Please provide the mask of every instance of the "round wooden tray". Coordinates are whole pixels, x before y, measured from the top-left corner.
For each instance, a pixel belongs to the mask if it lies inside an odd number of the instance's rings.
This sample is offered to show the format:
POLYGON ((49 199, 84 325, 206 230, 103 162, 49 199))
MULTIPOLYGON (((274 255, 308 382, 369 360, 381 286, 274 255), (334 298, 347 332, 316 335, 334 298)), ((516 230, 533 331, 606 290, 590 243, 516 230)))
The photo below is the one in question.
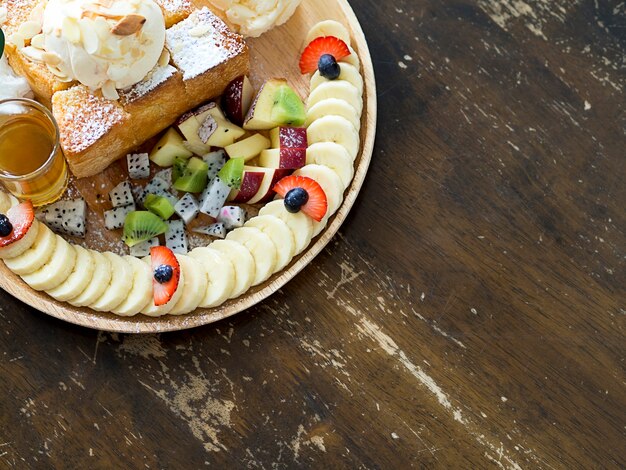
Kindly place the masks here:
POLYGON ((129 333, 160 332, 173 331, 196 327, 221 320, 244 310, 263 300, 282 287, 306 266, 326 245, 336 233, 348 214, 364 181, 372 154, 375 139, 377 104, 374 72, 366 40, 357 18, 346 0, 304 0, 293 17, 284 25, 269 32, 259 38, 247 40, 251 50, 251 80, 258 85, 268 78, 281 76, 287 78, 292 86, 303 96, 309 96, 309 77, 300 75, 297 64, 306 33, 316 22, 327 19, 335 19, 347 26, 352 35, 352 46, 359 56, 364 77, 364 107, 361 132, 361 150, 356 162, 355 176, 345 195, 342 206, 330 220, 326 229, 314 240, 304 252, 292 260, 289 266, 262 284, 251 289, 240 297, 213 309, 199 309, 189 315, 177 316, 169 315, 157 318, 140 315, 133 317, 122 317, 111 314, 99 313, 86 308, 74 308, 68 304, 55 301, 44 293, 34 291, 19 278, 7 269, 4 263, 0 263, 0 287, 23 302, 51 316, 76 324, 105 331, 129 333))

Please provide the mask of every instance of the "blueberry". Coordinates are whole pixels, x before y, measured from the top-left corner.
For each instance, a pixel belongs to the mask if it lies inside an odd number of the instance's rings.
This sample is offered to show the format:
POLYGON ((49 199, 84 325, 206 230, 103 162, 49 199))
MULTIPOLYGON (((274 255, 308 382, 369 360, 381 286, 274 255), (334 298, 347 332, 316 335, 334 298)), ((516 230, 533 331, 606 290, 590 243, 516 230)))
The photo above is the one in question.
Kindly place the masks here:
POLYGON ((300 208, 308 202, 309 196, 306 190, 302 188, 298 187, 290 190, 287 193, 284 200, 284 204, 287 211, 291 213, 295 213, 299 212, 300 208))
POLYGON ((341 72, 340 67, 335 58, 335 57, 329 54, 325 54, 320 57, 318 64, 318 68, 321 75, 329 80, 334 80, 338 78, 341 72))
POLYGON ((5 237, 9 235, 12 231, 13 227, 11 223, 7 217, 3 214, 0 214, 0 237, 5 237))
POLYGON ((173 275, 173 270, 172 266, 163 264, 157 267, 154 271, 154 276, 155 280, 161 284, 167 283, 172 279, 173 275))

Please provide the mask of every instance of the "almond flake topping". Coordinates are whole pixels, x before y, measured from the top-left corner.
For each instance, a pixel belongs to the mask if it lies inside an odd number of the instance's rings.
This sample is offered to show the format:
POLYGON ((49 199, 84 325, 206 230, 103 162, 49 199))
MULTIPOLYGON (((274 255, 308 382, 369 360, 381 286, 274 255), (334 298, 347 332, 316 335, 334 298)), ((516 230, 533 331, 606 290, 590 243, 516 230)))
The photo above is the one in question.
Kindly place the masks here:
POLYGON ((112 29, 112 33, 116 35, 123 36, 128 36, 134 34, 140 30, 145 22, 146 22, 146 18, 140 15, 135 14, 131 14, 122 18, 112 29))

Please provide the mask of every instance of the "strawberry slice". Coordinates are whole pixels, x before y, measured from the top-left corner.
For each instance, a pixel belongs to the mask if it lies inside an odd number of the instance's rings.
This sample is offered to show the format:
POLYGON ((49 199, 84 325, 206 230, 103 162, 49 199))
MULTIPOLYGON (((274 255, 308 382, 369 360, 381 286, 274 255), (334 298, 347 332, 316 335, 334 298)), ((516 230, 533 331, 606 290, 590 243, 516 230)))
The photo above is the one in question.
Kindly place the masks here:
POLYGON ((150 248, 151 266, 153 273, 153 282, 154 302, 155 306, 161 306, 167 304, 171 299, 178 287, 180 278, 180 265, 174 254, 169 248, 162 246, 159 246, 150 248))
POLYGON ((324 37, 319 37, 314 40, 306 47, 301 56, 299 64, 302 75, 303 74, 313 73, 317 70, 320 57, 326 54, 331 55, 338 61, 350 55, 351 53, 346 43, 342 40, 333 36, 326 36, 324 37))
POLYGON ((314 180, 308 177, 291 175, 281 179, 274 187, 273 190, 284 199, 286 209, 290 212, 296 212, 300 210, 315 220, 320 222, 326 214, 328 208, 327 197, 321 186, 314 180))
POLYGON ((25 201, 13 207, 8 210, 6 216, 12 228, 9 234, 3 237, 0 237, 0 248, 7 246, 22 239, 26 234, 32 225, 34 220, 34 209, 31 201, 25 201))

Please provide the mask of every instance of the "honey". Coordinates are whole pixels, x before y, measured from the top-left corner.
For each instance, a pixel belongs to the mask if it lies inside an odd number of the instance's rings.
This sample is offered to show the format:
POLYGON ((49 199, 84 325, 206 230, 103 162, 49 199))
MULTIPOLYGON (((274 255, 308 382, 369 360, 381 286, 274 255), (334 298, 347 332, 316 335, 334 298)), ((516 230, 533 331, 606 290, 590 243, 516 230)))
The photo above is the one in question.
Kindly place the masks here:
POLYGON ((35 206, 51 203, 60 197, 67 186, 68 174, 65 160, 58 144, 58 133, 55 122, 49 112, 38 103, 27 100, 11 100, 0 102, 0 179, 8 191, 20 199, 30 199, 35 206))

